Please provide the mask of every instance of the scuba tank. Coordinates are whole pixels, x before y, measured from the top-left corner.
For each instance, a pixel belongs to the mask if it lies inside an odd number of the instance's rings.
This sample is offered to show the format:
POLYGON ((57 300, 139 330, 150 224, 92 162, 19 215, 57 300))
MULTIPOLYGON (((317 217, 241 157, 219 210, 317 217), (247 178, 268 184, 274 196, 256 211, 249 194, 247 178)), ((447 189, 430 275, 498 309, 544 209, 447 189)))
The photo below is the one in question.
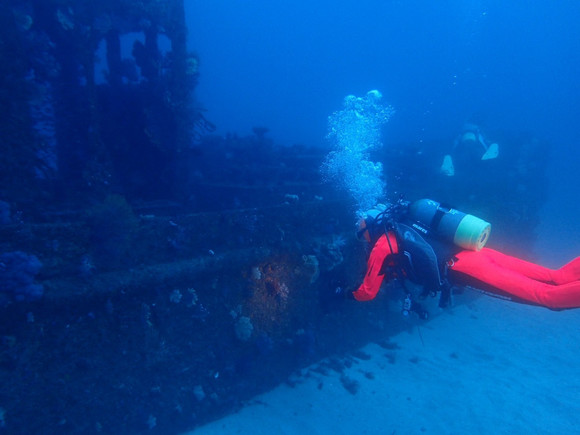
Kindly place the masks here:
MULTIPOLYGON (((425 226, 435 235, 446 241, 452 242, 458 246, 465 249, 479 251, 484 247, 489 237, 491 229, 491 224, 475 216, 461 212, 452 208, 447 208, 435 201, 427 199, 421 199, 410 204, 408 210, 408 215, 410 219, 425 226)), ((426 229, 414 227, 424 233, 426 229)))

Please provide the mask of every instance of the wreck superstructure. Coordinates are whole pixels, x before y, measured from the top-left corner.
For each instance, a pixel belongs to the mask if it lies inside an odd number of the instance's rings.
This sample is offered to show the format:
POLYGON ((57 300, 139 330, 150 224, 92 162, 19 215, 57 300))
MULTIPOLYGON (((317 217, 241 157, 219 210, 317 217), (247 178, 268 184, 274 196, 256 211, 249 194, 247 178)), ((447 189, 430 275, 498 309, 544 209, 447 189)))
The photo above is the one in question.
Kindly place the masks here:
POLYGON ((49 1, 7 1, 2 4, 2 58, 9 61, 2 62, 2 108, 6 111, 1 121, 3 162, 1 195, 5 200, 53 203, 57 201, 82 201, 82 196, 99 196, 113 188, 120 193, 151 200, 172 191, 176 196, 182 180, 181 154, 190 148, 196 128, 204 127, 202 114, 194 109, 192 94, 198 74, 198 58, 187 50, 183 1, 49 1))

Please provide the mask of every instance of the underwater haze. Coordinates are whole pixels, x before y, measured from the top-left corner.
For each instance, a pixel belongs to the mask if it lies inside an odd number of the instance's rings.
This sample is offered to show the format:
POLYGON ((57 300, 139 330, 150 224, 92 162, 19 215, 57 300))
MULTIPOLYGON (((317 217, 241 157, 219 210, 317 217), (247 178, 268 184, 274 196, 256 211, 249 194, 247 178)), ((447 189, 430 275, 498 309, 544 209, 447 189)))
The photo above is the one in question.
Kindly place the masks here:
POLYGON ((371 89, 380 89, 388 102, 397 109, 397 119, 389 126, 388 141, 417 140, 447 136, 468 119, 475 116, 485 123, 517 129, 537 128, 539 133, 562 139, 574 137, 570 131, 579 109, 579 90, 575 79, 580 63, 578 58, 580 31, 577 25, 580 9, 578 2, 446 0, 441 2, 421 1, 316 1, 272 2, 264 0, 236 1, 217 0, 210 2, 187 2, 191 48, 199 52, 202 60, 198 99, 222 131, 245 133, 254 125, 268 125, 275 140, 287 143, 323 144, 326 126, 325 120, 345 95, 363 93, 371 89))
POLYGON ((580 209, 568 199, 576 197, 580 182, 575 174, 580 161, 576 126, 580 108, 580 90, 576 74, 580 69, 580 3, 567 0, 556 2, 538 1, 463 0, 429 1, 296 1, 290 2, 214 0, 210 2, 186 1, 190 46, 199 53, 201 61, 197 98, 220 133, 248 134, 254 126, 268 126, 272 138, 278 143, 326 146, 327 118, 348 94, 363 95, 371 89, 379 89, 396 113, 384 130, 384 141, 388 143, 411 142, 419 144, 432 140, 452 141, 464 122, 475 122, 489 129, 529 132, 551 143, 550 198, 543 214, 547 224, 538 241, 541 250, 549 249, 556 239, 565 253, 545 259, 555 265, 571 255, 568 244, 580 245, 575 219, 580 209))
POLYGON ((580 109, 580 0, 0 0, 0 435, 7 434, 244 434, 580 434, 580 203, 580 144, 578 136, 580 109))

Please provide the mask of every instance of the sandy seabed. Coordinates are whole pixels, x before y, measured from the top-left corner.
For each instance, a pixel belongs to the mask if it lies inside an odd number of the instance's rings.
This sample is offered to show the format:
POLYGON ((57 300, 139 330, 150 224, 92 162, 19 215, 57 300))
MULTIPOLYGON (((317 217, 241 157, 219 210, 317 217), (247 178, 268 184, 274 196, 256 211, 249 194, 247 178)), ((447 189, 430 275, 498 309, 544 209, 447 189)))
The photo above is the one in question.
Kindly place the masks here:
POLYGON ((429 321, 391 338, 382 344, 370 343, 353 355, 351 365, 341 371, 320 369, 320 364, 304 369, 293 386, 284 384, 254 399, 238 412, 192 431, 195 435, 212 434, 455 434, 580 434, 580 310, 554 312, 543 308, 519 304, 483 296, 440 312, 429 321))

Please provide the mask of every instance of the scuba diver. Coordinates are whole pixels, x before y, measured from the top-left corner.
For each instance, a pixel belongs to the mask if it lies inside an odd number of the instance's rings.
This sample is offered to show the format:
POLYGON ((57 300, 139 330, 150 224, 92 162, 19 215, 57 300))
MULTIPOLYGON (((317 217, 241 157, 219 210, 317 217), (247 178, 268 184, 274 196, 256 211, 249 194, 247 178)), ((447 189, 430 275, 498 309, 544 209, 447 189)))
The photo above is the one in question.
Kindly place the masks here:
POLYGON ((444 156, 443 162, 440 168, 440 172, 445 175, 450 177, 455 175, 457 170, 471 172, 476 167, 478 162, 490 160, 497 158, 499 154, 499 147, 497 143, 487 143, 479 127, 474 124, 468 123, 463 126, 462 132, 455 140, 452 152, 444 156))
POLYGON ((359 301, 368 301, 375 298, 385 278, 400 279, 407 296, 403 303, 403 313, 415 312, 422 318, 428 318, 428 313, 407 289, 405 283, 407 279, 424 287, 418 298, 440 294, 439 306, 444 307, 449 304, 454 290, 469 287, 500 298, 547 307, 555 310, 580 307, 580 256, 559 269, 553 270, 484 247, 489 237, 491 225, 480 218, 443 206, 435 201, 424 199, 411 203, 401 200, 389 206, 378 205, 367 213, 359 222, 358 238, 368 243, 371 248, 364 279, 358 290, 345 292, 345 296, 359 301))

